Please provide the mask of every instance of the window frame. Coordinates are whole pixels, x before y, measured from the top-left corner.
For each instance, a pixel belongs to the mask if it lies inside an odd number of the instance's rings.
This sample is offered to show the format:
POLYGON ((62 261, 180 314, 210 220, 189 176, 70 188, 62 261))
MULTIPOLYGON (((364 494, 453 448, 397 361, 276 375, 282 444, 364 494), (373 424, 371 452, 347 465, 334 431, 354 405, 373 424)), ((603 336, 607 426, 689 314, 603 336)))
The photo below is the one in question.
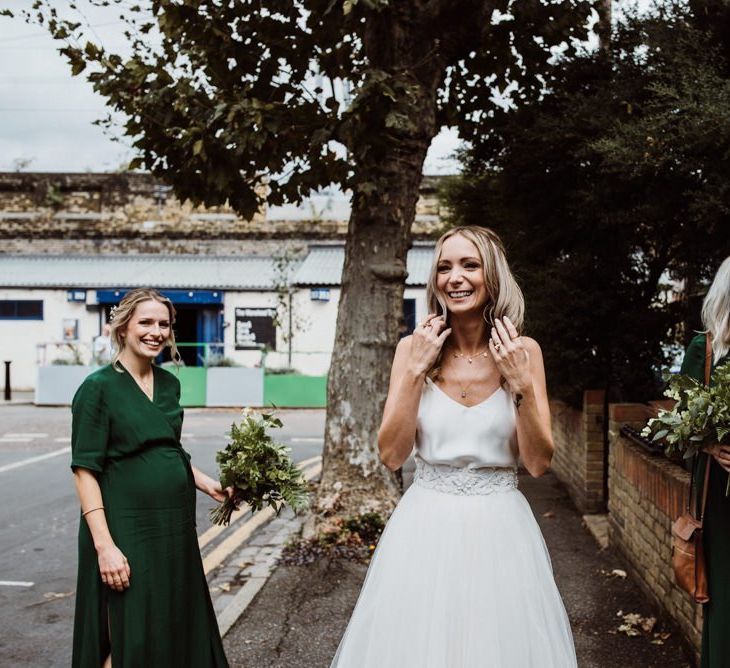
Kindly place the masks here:
POLYGON ((0 299, 0 306, 4 306, 8 304, 12 305, 13 314, 4 314, 0 308, 0 321, 11 321, 15 320, 26 321, 44 321, 44 300, 40 299, 0 299), (39 314, 23 315, 19 314, 20 304, 28 305, 32 304, 39 305, 39 314))

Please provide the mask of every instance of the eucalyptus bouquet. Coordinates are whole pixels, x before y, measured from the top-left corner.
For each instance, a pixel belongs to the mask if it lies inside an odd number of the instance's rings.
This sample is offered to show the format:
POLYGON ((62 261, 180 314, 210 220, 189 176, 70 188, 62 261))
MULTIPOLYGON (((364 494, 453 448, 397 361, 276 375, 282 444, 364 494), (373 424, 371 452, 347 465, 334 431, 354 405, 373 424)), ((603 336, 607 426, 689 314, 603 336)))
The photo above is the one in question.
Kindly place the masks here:
POLYGON ((210 519, 216 524, 229 525, 233 511, 242 503, 250 505, 255 512, 267 505, 273 507, 278 513, 285 503, 297 511, 308 505, 307 485, 302 471, 291 460, 289 447, 274 442, 269 432, 270 428, 282 428, 282 422, 272 414, 258 414, 246 408, 239 424, 232 424, 229 444, 222 450, 217 452, 216 458, 220 471, 220 480, 222 488, 233 487, 233 493, 221 504, 210 512, 210 519))
MULTIPOLYGON (((665 395, 677 401, 672 410, 661 410, 656 418, 651 419, 642 433, 645 437, 651 437, 653 441, 665 440, 667 456, 679 452, 685 458, 691 458, 705 447, 729 442, 730 430, 730 363, 717 368, 714 374, 714 385, 710 388, 690 377, 679 374, 669 377, 665 395)), ((730 493, 730 476, 726 493, 730 493)))

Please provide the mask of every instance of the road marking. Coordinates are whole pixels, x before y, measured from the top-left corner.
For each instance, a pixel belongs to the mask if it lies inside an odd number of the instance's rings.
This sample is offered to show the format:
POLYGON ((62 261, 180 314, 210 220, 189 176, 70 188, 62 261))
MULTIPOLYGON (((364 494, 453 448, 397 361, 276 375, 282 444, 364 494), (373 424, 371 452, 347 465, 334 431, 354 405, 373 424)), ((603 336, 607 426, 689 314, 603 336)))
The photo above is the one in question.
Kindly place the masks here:
POLYGON ((305 443, 319 443, 323 441, 323 438, 319 437, 292 437, 290 442, 305 443))
POLYGON ((70 443, 71 441, 71 437, 59 437, 54 439, 54 442, 65 443, 70 443))
MULTIPOLYGON (((224 540, 203 559, 204 570, 206 575, 220 564, 249 537, 256 529, 269 521, 277 513, 270 507, 266 507, 256 513, 224 540)), ((303 469, 305 479, 311 480, 321 473, 321 459, 319 455, 299 463, 298 466, 303 469)), ((227 527, 216 525, 204 533, 198 541, 205 545, 227 527)))
POLYGON ((23 587, 30 587, 34 586, 34 582, 20 581, 8 581, 0 580, 0 586, 23 587))
POLYGON ((71 452, 71 447, 67 447, 34 457, 0 467, 0 473, 3 473, 12 470, 38 462, 65 454, 71 452))
POLYGON ((0 443, 29 443, 35 439, 28 437, 12 437, 4 436, 0 438, 0 443))
POLYGON ((181 434, 181 438, 194 438, 195 436, 195 434, 190 432, 182 432, 181 434))
POLYGON ((9 438, 31 438, 29 439, 38 438, 45 438, 49 435, 47 433, 28 432, 24 433, 5 433, 2 437, 9 438))

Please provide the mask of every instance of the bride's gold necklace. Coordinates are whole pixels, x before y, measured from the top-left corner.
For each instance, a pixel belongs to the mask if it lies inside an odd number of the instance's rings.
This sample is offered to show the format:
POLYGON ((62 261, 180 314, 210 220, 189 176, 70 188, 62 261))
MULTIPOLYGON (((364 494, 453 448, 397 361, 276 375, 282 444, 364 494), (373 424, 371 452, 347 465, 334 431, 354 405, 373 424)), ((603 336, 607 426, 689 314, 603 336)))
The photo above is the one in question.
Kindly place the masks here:
MULTIPOLYGON (((466 359, 470 366, 474 360, 480 357, 487 357, 488 353, 488 348, 475 353, 472 355, 467 355, 459 351, 455 351, 452 356, 456 359, 466 359)), ((468 395, 468 390, 475 380, 473 378, 468 384, 464 385, 455 373, 455 379, 460 389, 460 396, 465 399, 468 395)))

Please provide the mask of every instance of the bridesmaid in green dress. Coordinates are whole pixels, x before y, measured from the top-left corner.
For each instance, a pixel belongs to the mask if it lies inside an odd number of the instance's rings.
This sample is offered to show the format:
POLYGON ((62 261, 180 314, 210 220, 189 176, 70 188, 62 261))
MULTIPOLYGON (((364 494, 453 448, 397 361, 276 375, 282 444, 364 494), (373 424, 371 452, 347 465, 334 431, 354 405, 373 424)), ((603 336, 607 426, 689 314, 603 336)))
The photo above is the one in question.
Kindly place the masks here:
MULTIPOLYGON (((724 445, 708 449, 707 454, 700 455, 694 472, 696 488, 701 491, 707 462, 711 465, 704 523, 704 545, 707 569, 710 601, 704 605, 704 621, 701 654, 701 668, 728 668, 730 664, 730 498, 725 495, 730 465, 730 446, 724 445)), ((703 325, 712 338, 712 371, 729 360, 730 344, 730 256, 722 264, 704 301, 702 312, 703 325)), ((700 334, 690 342, 680 371, 704 383, 706 344, 706 334, 700 334)))
POLYGON ((175 312, 171 302, 154 290, 141 289, 128 292, 116 310, 112 324, 112 336, 117 354, 111 364, 91 374, 76 392, 72 408, 72 467, 81 507, 78 576, 73 647, 74 668, 142 668, 202 668, 227 666, 200 556, 195 523, 196 487, 220 502, 227 497, 219 483, 194 468, 180 443, 183 413, 179 403, 181 385, 174 375, 152 364, 167 344, 177 358, 173 329, 175 312))

